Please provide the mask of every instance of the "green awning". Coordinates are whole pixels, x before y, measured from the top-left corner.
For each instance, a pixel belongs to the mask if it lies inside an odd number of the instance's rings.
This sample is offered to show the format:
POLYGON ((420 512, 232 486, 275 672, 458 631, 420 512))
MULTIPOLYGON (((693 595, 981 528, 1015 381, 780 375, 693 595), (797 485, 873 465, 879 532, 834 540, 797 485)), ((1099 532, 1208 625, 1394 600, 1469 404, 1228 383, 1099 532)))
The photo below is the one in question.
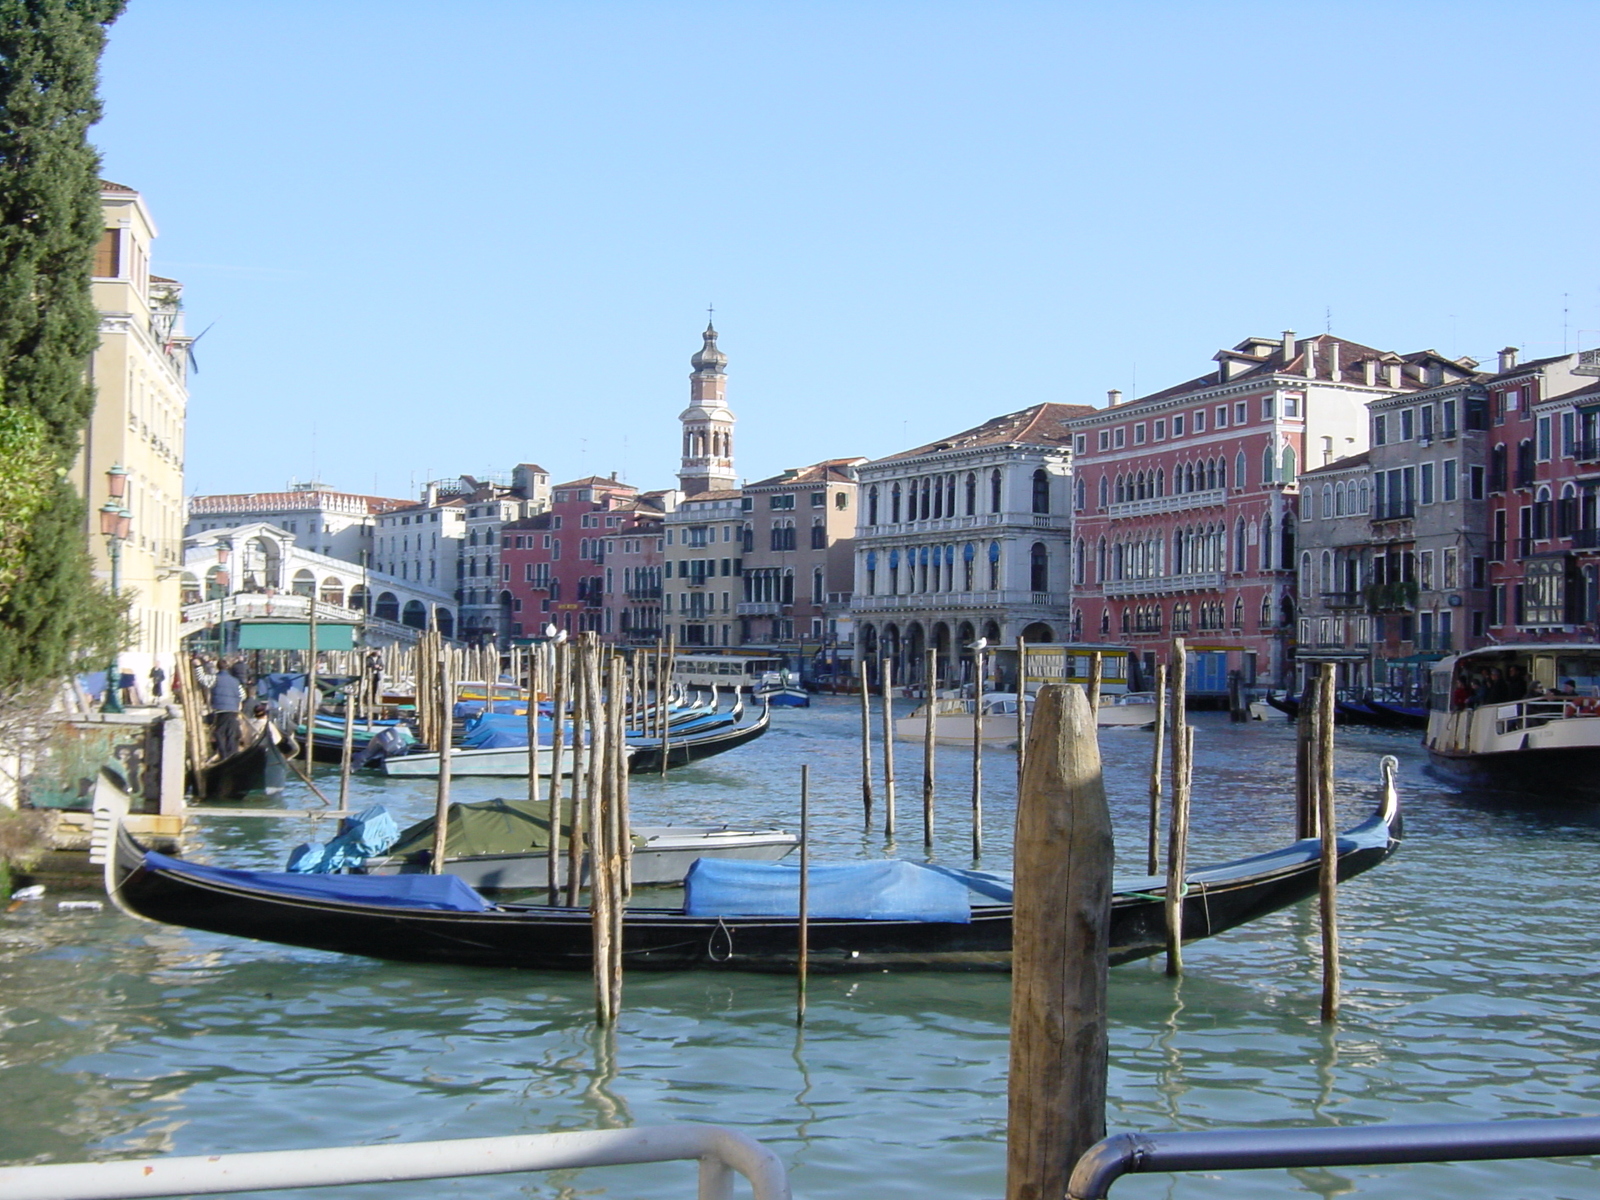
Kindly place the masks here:
MULTIPOLYGON (((239 650, 297 650, 306 651, 310 649, 309 622, 241 622, 239 626, 239 650)), ((355 646, 355 625, 318 622, 316 642, 318 651, 352 650, 355 646)))

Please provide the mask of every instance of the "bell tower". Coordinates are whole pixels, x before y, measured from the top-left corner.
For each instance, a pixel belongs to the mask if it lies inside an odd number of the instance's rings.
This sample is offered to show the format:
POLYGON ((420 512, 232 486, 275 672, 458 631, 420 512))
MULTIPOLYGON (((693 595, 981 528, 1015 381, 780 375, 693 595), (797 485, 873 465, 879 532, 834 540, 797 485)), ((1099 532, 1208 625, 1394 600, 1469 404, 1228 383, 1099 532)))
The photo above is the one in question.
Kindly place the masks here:
POLYGON ((680 415, 683 431, 682 457, 679 475, 680 488, 687 497, 708 491, 733 489, 737 483, 733 465, 733 428, 736 419, 725 403, 726 357, 717 346, 717 330, 708 322, 701 349, 691 357, 691 404, 680 415))

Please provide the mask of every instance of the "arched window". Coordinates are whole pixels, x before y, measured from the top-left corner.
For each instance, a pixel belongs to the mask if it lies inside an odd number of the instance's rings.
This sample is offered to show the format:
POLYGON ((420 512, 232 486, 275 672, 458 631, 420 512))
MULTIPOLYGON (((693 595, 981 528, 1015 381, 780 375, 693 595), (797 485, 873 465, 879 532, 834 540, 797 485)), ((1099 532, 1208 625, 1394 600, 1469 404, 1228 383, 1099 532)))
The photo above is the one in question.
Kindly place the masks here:
POLYGON ((1369 512, 1370 498, 1370 483, 1365 480, 1361 480, 1359 488, 1359 507, 1356 511, 1363 514, 1369 512))
POLYGON ((1000 559, 1001 553, 999 541, 992 541, 989 546, 988 556, 989 560, 989 590, 996 590, 1000 588, 1000 559))
POLYGON ((1125 503, 1128 499, 1126 489, 1126 485, 1124 477, 1119 473, 1115 480, 1114 492, 1115 502, 1119 504, 1125 503))
POLYGON ((924 478, 921 483, 921 492, 920 515, 923 520, 929 519, 931 512, 931 497, 932 483, 931 479, 924 478))
POLYGON ((1309 596, 1312 591, 1313 580, 1312 575, 1313 566, 1310 551, 1302 552, 1300 561, 1299 580, 1299 588, 1301 596, 1309 596))
POLYGON ((1323 519, 1328 519, 1335 515, 1334 502, 1334 490, 1331 484, 1325 483, 1322 488, 1321 514, 1323 519))
POLYGON ((867 525, 878 525, 879 500, 879 491, 877 486, 873 485, 869 490, 868 497, 868 512, 867 525))
POLYGON ((1030 549, 1030 591, 1037 593, 1043 593, 1049 591, 1049 564, 1048 551, 1043 543, 1035 542, 1030 549))
POLYGON ((1086 582, 1085 576, 1087 556, 1086 542, 1080 537, 1075 543, 1074 554, 1074 568, 1073 572, 1074 582, 1080 585, 1086 582))
POLYGON ((1265 570, 1273 569, 1273 523, 1270 514, 1263 517, 1259 547, 1260 569, 1265 570))
POLYGON ((969 592, 974 591, 974 577, 976 554, 975 543, 967 542, 962 551, 964 585, 962 590, 969 592))
POLYGON ((1075 510, 1081 512, 1086 508, 1087 500, 1087 488, 1085 479, 1080 478, 1075 481, 1075 510))
POLYGON ((1217 474, 1216 486, 1222 489, 1226 489, 1227 485, 1227 466, 1225 458, 1219 457, 1216 462, 1217 474))
POLYGON ((1245 523, 1241 516, 1236 522, 1234 538, 1233 569, 1238 572, 1246 571, 1246 563, 1245 558, 1246 552, 1245 523))
POLYGON ((1272 629, 1273 608, 1270 594, 1262 597, 1259 616, 1259 629, 1264 632, 1272 629))
POLYGON ((1109 481, 1107 476, 1102 474, 1099 480, 1099 507, 1103 509, 1108 506, 1109 500, 1109 481))
POLYGON ((1233 607, 1233 613, 1232 628, 1236 631, 1242 631, 1244 620, 1244 603, 1242 597, 1237 597, 1233 607))
POLYGON ((1346 514, 1347 496, 1345 483, 1339 481, 1334 490, 1334 506, 1333 515, 1342 516, 1346 514))
POLYGON ((1164 468, 1158 468, 1156 475, 1155 495, 1159 498, 1165 496, 1166 492, 1166 482, 1164 468))
POLYGON ((1185 464, 1184 473, 1185 484, 1183 489, 1185 493, 1193 493, 1196 489, 1195 467, 1193 463, 1185 464))
POLYGON ((1241 490, 1247 486, 1247 463, 1245 453, 1241 450, 1236 454, 1234 472, 1234 485, 1235 489, 1241 490))
POLYGON ((1333 591, 1333 562, 1331 550, 1324 549, 1321 554, 1320 573, 1318 581, 1318 591, 1323 592, 1333 591))
POLYGON ((900 483, 896 482, 891 486, 890 523, 899 523, 901 519, 901 511, 902 491, 900 483))
POLYGON ((990 513, 998 513, 1002 511, 1001 498, 1002 479, 1000 470, 996 468, 991 471, 990 478, 990 513))
POLYGON ((1032 474, 1032 511, 1037 514, 1048 514, 1051 510, 1050 482, 1048 473, 1042 468, 1038 468, 1032 474))
POLYGON ((975 472, 969 472, 966 477, 965 486, 965 515, 971 516, 976 514, 976 502, 977 482, 975 472))
POLYGON ((1297 455, 1292 445, 1285 445, 1281 458, 1282 481, 1287 484, 1291 484, 1295 482, 1297 475, 1297 455))
POLYGON ((1276 462, 1273 448, 1270 444, 1263 450, 1262 461, 1262 483, 1271 483, 1277 481, 1276 462))

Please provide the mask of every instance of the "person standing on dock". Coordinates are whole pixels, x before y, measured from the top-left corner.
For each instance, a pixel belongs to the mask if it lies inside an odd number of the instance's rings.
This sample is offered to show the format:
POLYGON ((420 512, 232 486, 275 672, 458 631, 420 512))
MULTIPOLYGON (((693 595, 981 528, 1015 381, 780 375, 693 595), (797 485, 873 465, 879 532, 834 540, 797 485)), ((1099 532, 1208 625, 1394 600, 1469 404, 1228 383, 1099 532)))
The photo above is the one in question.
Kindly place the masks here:
POLYGON ((210 698, 213 741, 220 759, 229 758, 238 751, 240 744, 240 716, 244 695, 244 688, 238 675, 229 670, 220 669, 211 687, 210 698))

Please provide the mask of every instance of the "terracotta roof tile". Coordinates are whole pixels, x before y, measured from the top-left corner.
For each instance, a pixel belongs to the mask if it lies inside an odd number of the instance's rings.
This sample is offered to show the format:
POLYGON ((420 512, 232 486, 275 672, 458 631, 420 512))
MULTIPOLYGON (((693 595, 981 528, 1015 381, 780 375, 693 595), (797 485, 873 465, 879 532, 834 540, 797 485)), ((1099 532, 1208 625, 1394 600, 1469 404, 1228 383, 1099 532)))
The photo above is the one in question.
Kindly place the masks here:
POLYGON ((1070 421, 1095 413, 1093 406, 1043 403, 1009 414, 991 419, 981 425, 914 449, 880 458, 874 462, 886 462, 921 456, 947 450, 963 450, 993 445, 1024 444, 1068 446, 1071 442, 1070 421))

